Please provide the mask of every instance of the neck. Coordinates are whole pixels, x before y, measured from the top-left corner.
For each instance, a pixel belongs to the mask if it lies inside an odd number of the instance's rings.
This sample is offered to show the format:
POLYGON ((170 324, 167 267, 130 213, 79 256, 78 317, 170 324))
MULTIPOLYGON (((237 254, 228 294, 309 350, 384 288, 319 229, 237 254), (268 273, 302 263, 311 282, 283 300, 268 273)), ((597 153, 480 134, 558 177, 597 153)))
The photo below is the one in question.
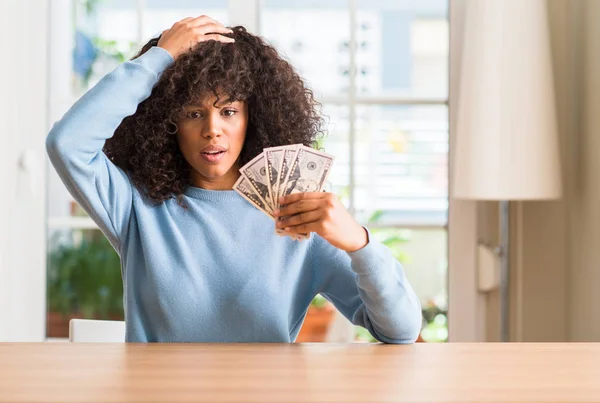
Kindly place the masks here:
POLYGON ((220 177, 214 178, 208 178, 196 173, 196 175, 192 174, 192 185, 196 187, 208 190, 232 190, 235 183, 240 175, 239 171, 233 166, 226 174, 220 177))

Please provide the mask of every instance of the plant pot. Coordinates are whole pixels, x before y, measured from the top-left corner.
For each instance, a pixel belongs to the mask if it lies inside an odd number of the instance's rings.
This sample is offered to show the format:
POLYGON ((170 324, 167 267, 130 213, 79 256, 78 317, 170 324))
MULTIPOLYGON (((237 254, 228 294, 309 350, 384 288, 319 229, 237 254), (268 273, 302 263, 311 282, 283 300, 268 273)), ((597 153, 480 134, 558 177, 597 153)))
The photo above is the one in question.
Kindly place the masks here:
MULTIPOLYGON (((72 313, 65 315, 59 312, 47 312, 47 324, 46 338, 69 338, 69 323, 71 319, 99 319, 97 318, 86 318, 84 314, 80 313, 72 313)), ((119 315, 112 315, 105 320, 123 320, 123 316, 119 315)))
POLYGON ((47 321, 46 326, 47 328, 46 333, 46 337, 51 338, 64 338, 69 336, 69 322, 73 315, 68 315, 64 316, 61 312, 47 312, 47 321))
POLYGON ((319 309, 313 306, 309 307, 306 317, 296 341, 297 342, 324 342, 330 324, 333 319, 335 311, 334 307, 329 304, 319 309))

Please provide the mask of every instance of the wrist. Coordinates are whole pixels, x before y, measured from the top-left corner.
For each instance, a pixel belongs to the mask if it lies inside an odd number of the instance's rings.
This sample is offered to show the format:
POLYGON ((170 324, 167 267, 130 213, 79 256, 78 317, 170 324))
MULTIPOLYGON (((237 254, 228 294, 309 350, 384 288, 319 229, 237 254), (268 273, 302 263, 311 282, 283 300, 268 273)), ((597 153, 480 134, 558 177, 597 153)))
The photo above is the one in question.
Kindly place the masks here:
POLYGON ((368 233, 366 229, 359 225, 355 232, 354 230, 355 235, 352 236, 352 240, 349 244, 344 250, 349 253, 358 251, 366 246, 369 242, 368 233))
POLYGON ((175 61, 178 56, 177 52, 174 51, 164 46, 159 43, 157 46, 158 47, 166 51, 173 59, 175 61))

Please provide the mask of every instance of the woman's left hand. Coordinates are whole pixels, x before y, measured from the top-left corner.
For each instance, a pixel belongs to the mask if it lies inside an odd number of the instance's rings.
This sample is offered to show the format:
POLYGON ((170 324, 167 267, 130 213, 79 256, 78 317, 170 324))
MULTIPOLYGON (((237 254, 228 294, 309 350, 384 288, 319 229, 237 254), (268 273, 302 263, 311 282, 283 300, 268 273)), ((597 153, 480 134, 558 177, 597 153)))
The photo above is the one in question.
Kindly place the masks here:
POLYGON ((281 208, 275 211, 276 227, 292 234, 305 234, 311 232, 315 232, 337 248, 350 252, 363 248, 368 242, 368 236, 366 230, 355 221, 335 195, 327 192, 294 193, 283 197, 279 200, 281 208))

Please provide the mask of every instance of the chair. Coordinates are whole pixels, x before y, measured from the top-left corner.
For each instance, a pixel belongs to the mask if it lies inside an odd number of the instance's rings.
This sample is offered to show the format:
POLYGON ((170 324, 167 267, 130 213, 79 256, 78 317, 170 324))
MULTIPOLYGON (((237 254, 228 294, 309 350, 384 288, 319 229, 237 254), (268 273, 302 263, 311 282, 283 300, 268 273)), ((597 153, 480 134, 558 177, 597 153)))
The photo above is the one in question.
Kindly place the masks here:
POLYGON ((71 319, 69 323, 69 342, 125 342, 125 321, 119 321, 93 320, 77 319, 71 319))

